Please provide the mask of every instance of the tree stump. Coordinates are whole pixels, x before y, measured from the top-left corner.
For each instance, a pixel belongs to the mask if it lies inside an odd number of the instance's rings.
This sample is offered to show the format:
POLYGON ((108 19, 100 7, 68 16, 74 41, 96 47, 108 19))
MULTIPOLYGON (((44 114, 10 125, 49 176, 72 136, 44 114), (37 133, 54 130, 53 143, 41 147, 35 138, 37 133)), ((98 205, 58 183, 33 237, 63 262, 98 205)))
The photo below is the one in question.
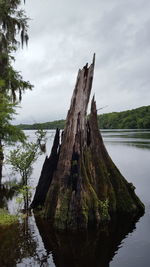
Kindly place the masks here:
MULTIPOLYGON (((57 159, 57 163, 54 168, 50 160, 48 165, 49 173, 44 179, 44 174, 41 174, 39 184, 32 204, 32 208, 36 208, 39 204, 43 205, 44 217, 49 220, 52 225, 58 229, 69 229, 73 230, 80 229, 86 229, 90 226, 98 226, 102 221, 106 223, 110 221, 111 217, 115 214, 127 215, 132 218, 144 212, 144 206, 136 195, 132 184, 128 183, 119 171, 109 156, 104 144, 98 126, 97 117, 96 103, 93 96, 91 104, 91 113, 87 117, 87 108, 91 91, 94 71, 95 59, 95 54, 91 65, 86 64, 78 73, 77 79, 66 121, 66 125, 60 143, 55 151, 55 156, 57 159), (45 185, 49 180, 49 186, 46 193, 40 185, 40 180, 45 185), (40 203, 40 195, 42 195, 44 201, 40 203)), ((59 132, 57 130, 57 141, 59 132)))

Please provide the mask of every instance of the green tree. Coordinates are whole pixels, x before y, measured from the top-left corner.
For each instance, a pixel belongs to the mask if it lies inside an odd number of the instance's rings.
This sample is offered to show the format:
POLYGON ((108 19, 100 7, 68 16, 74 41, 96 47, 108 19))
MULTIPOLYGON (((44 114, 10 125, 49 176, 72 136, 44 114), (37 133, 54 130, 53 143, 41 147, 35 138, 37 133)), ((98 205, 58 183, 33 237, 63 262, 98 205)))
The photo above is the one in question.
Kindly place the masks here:
POLYGON ((33 163, 37 160, 38 156, 42 154, 41 153, 45 152, 45 150, 43 150, 43 146, 45 146, 46 140, 46 132, 40 129, 35 133, 36 137, 36 141, 34 142, 24 142, 24 146, 20 145, 15 149, 11 151, 10 150, 10 155, 8 157, 8 161, 12 166, 14 171, 19 173, 21 177, 22 183, 22 187, 20 188, 20 192, 22 195, 24 202, 24 208, 27 212, 29 206, 30 194, 30 192, 29 179, 32 172, 33 167, 33 163))
POLYGON ((98 115, 98 119, 99 127, 105 129, 116 129, 114 128, 121 129, 140 129, 144 128, 146 129, 150 129, 150 106, 144 106, 136 109, 119 112, 114 112, 106 114, 98 115))
POLYGON ((19 72, 15 70, 12 66, 12 61, 15 58, 12 56, 12 52, 16 51, 21 43, 23 48, 24 43, 28 43, 28 32, 27 34, 28 26, 27 22, 28 20, 23 10, 19 8, 21 1, 19 0, 0 0, 0 93, 6 93, 10 95, 13 101, 16 101, 16 96, 18 91, 18 97, 20 101, 23 94, 21 93, 27 89, 31 89, 33 87, 30 83, 23 80, 19 72))
POLYGON ((2 174, 2 170, 4 158, 4 154, 3 149, 4 151, 4 146, 7 142, 7 144, 11 144, 17 141, 21 141, 22 143, 25 139, 25 136, 23 132, 18 128, 12 125, 11 124, 11 120, 13 119, 13 115, 17 114, 16 113, 15 110, 16 104, 10 103, 8 98, 6 95, 0 94, 0 100, 1 98, 0 107, 0 183, 1 185, 2 174))
POLYGON ((5 133, 1 131, 0 138, 0 182, 2 177, 3 153, 3 141, 8 135, 10 140, 11 133, 14 140, 16 132, 16 139, 18 139, 18 131, 15 127, 10 125, 11 116, 15 113, 10 108, 12 103, 16 103, 18 99, 20 102, 22 98, 22 93, 27 89, 32 89, 32 85, 28 81, 24 81, 20 73, 14 69, 12 64, 15 57, 11 55, 18 49, 20 44, 23 45, 28 42, 28 32, 27 34, 28 26, 28 19, 24 11, 20 8, 21 0, 0 0, 0 106, 1 110, 5 109, 5 111, 0 114, 0 120, 2 123, 0 126, 1 129, 4 129, 4 125, 3 121, 7 120, 9 116, 9 123, 5 125, 5 133), (6 110, 4 104, 6 101, 6 110))

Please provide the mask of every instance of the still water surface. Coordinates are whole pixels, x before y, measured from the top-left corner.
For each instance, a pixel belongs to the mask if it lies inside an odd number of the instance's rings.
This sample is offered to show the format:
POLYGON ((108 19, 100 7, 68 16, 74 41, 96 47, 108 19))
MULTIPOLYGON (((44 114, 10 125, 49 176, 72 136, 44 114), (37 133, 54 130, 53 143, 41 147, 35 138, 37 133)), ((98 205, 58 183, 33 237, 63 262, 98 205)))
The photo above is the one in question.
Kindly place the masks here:
MULTIPOLYGON (((137 194, 144 203, 146 207, 145 215, 137 222, 120 222, 111 226, 107 232, 104 228, 98 232, 78 235, 61 234, 55 233, 50 229, 49 224, 31 216, 22 223, 6 227, 0 226, 0 266, 31 266, 82 267, 86 266, 99 267, 150 267, 150 175, 150 130, 103 130, 102 133, 107 150, 115 163, 127 180, 135 185, 137 194)), ((16 209, 15 199, 12 192, 3 189, 4 197, 1 193, 0 203, 1 207, 7 207, 12 214, 16 209)), ((35 164, 31 180, 31 186, 36 186, 44 158, 42 155, 35 164)), ((47 148, 49 152, 54 136, 54 131, 49 130, 47 134, 48 139, 47 148)), ((8 166, 5 170, 5 175, 4 180, 12 179, 8 166)), ((34 140, 34 131, 25 131, 31 140, 34 140)))

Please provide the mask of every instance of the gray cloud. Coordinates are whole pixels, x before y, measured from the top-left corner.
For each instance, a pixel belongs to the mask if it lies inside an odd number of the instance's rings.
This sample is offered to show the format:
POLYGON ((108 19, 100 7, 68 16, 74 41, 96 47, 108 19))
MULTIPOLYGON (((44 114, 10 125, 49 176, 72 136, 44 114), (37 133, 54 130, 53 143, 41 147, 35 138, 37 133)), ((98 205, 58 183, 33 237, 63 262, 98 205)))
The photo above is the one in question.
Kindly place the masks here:
POLYGON ((149 59, 150 57, 150 1, 146 0, 92 0, 81 1, 59 0, 55 1, 49 0, 42 1, 38 0, 27 1, 26 6, 27 15, 31 18, 29 32, 30 37, 28 49, 17 52, 16 63, 15 65, 17 69, 22 71, 23 77, 35 85, 33 92, 27 92, 24 96, 22 107, 15 122, 29 122, 48 121, 61 118, 65 118, 69 105, 78 69, 82 67, 85 63, 91 61, 93 53, 96 52, 96 65, 95 76, 93 86, 93 93, 96 93, 97 107, 108 106, 103 112, 118 111, 145 105, 149 105, 150 93, 149 87, 150 83, 149 73, 150 65, 149 59))

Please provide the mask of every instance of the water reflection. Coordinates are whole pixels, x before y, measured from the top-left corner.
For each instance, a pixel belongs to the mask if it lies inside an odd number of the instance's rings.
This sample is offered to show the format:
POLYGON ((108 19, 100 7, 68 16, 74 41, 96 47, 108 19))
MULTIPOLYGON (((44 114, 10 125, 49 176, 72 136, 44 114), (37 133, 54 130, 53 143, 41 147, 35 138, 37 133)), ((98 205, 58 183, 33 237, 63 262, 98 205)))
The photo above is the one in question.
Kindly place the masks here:
MULTIPOLYGON (((146 213, 138 223, 129 221, 119 221, 116 225, 115 223, 107 229, 102 228, 100 232, 78 235, 60 234, 53 232, 48 223, 36 218, 36 225, 33 217, 30 217, 22 223, 5 227, 0 226, 0 266, 18 266, 22 266, 79 267, 90 266, 95 267, 118 266, 124 267, 128 266, 135 267, 149 267, 150 257, 150 236, 149 232, 150 212, 150 200, 149 195, 150 181, 149 177, 150 169, 149 161, 150 155, 150 130, 104 130, 102 132, 106 146, 110 155, 127 180, 135 185, 137 194, 146 205, 146 213), (135 223, 137 228, 135 229, 135 223)), ((11 209, 15 211, 15 206, 13 201, 15 191, 5 186, 0 189, 0 207, 11 209)), ((35 165, 31 182, 31 186, 36 186, 44 159, 44 156, 41 156, 35 165)), ((49 153, 54 133, 54 131, 48 131, 48 142, 47 147, 49 153)), ((34 131, 27 131, 31 139, 34 138, 34 131)), ((8 172, 5 177, 8 181, 8 172)))
MULTIPOLYGON (((89 266, 98 267, 108 267, 110 262, 117 251, 121 245, 122 241, 127 235, 135 230, 135 225, 137 220, 133 222, 133 221, 122 219, 116 220, 108 227, 103 227, 95 232, 82 233, 74 234, 56 232, 52 230, 48 222, 44 221, 39 218, 36 218, 36 224, 42 239, 45 249, 47 253, 47 258, 52 255, 54 263, 56 267, 85 267, 89 266)), ((50 266, 49 264, 44 266, 50 266)))
POLYGON ((1 266, 17 266, 17 262, 18 264, 23 261, 21 260, 24 258, 28 259, 30 256, 35 254, 36 248, 37 245, 32 236, 32 232, 30 226, 29 228, 29 223, 28 218, 25 218, 23 223, 13 224, 9 226, 0 226, 0 260, 1 266))
POLYGON ((4 185, 1 185, 0 188, 0 208, 7 209, 8 209, 8 201, 13 199, 13 198, 16 194, 16 192, 14 188, 9 188, 4 185))
POLYGON ((107 146, 107 143, 110 144, 118 145, 119 144, 123 145, 136 147, 144 149, 150 149, 150 130, 101 130, 104 141, 107 146))
POLYGON ((139 149, 144 149, 149 150, 150 148, 150 143, 145 142, 141 141, 140 143, 140 141, 136 142, 138 141, 134 141, 120 140, 122 141, 116 140, 111 141, 107 140, 103 140, 105 141, 105 145, 106 144, 110 145, 109 144, 117 146, 115 145, 118 145, 127 146, 141 148, 139 149))
POLYGON ((48 222, 37 217, 35 221, 33 216, 24 219, 23 223, 14 224, 10 226, 0 226, 0 266, 19 266, 17 267, 26 266, 35 266, 78 267, 90 266, 97 267, 109 267, 109 264, 120 247, 125 237, 136 229, 135 225, 137 221, 123 220, 116 220, 108 227, 102 227, 95 232, 91 232, 74 234, 55 232, 50 226, 48 222))

